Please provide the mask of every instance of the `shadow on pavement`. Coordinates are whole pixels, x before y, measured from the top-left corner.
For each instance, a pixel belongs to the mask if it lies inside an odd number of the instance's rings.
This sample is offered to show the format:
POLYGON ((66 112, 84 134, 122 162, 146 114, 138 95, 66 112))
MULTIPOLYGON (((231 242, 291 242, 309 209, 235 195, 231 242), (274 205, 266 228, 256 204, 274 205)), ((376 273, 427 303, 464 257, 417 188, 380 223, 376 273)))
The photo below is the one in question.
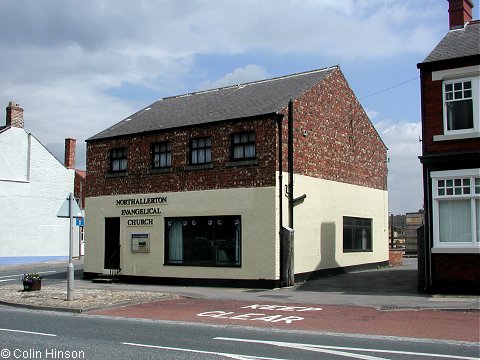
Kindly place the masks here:
POLYGON ((417 288, 417 274, 416 259, 404 259, 404 265, 398 267, 384 268, 355 272, 331 276, 308 281, 297 287, 296 291, 306 291, 324 293, 339 292, 337 293, 364 295, 390 295, 394 296, 405 295, 424 295, 417 288))

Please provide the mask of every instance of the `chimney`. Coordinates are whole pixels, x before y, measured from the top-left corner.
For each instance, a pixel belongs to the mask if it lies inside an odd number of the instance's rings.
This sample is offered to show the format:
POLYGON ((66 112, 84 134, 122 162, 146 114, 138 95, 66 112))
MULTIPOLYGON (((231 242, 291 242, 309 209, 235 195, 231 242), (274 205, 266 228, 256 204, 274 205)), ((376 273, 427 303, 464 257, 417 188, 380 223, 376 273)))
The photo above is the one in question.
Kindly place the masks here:
POLYGON ((65 160, 64 165, 69 169, 74 169, 75 167, 75 157, 76 143, 76 139, 72 138, 68 138, 66 139, 65 140, 65 160))
POLYGON ((463 28, 466 23, 472 20, 472 8, 474 7, 473 0, 449 0, 449 26, 450 30, 454 29, 463 28))
POLYGON ((16 104, 12 101, 10 101, 6 109, 6 127, 13 127, 24 128, 23 112, 24 110, 17 104, 16 104))

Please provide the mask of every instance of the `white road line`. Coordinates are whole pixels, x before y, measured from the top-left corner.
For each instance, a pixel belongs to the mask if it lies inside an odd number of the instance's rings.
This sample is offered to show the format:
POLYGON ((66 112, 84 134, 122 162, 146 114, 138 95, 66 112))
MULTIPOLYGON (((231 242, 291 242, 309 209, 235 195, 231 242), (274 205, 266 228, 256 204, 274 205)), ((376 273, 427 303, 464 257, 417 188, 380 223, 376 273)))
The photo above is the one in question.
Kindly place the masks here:
POLYGON ((18 280, 16 279, 3 279, 5 280, 0 280, 0 282, 5 282, 18 280))
POLYGON ((10 329, 4 329, 0 328, 0 331, 11 332, 19 333, 23 333, 27 334, 43 336, 55 337, 58 335, 45 333, 26 331, 22 330, 10 329))
POLYGON ((255 360, 289 360, 287 359, 276 358, 264 357, 259 357, 246 355, 226 353, 205 351, 190 349, 170 347, 153 345, 140 344, 136 343, 123 342, 122 344, 124 345, 140 347, 158 349, 179 351, 202 354, 217 355, 222 356, 233 359, 242 360, 250 359, 255 360))
MULTIPOLYGON (((322 345, 309 344, 293 343, 273 341, 254 340, 248 339, 241 339, 220 337, 216 337, 215 340, 219 340, 232 341, 254 343, 267 344, 282 347, 288 347, 301 349, 315 351, 314 349, 336 350, 369 352, 374 353, 397 354, 405 355, 424 356, 452 359, 467 360, 478 360, 478 358, 461 356, 450 355, 430 353, 411 352, 405 351, 384 350, 378 349, 359 348, 341 347, 322 345)), ((377 357, 372 359, 378 359, 377 357)))

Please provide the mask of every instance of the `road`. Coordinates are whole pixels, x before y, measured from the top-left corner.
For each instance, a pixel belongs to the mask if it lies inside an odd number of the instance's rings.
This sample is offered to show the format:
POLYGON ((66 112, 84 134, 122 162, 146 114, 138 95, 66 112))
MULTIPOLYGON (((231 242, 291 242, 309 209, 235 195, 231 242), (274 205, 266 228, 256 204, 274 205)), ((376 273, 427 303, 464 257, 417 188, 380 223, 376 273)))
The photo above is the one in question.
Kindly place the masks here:
POLYGON ((0 307, 0 359, 52 359, 69 358, 92 359, 225 359, 363 359, 367 360, 392 359, 464 359, 471 360, 480 358, 478 344, 454 341, 420 340, 393 337, 319 333, 232 326, 211 325, 175 322, 118 318, 102 316, 67 314, 0 307))

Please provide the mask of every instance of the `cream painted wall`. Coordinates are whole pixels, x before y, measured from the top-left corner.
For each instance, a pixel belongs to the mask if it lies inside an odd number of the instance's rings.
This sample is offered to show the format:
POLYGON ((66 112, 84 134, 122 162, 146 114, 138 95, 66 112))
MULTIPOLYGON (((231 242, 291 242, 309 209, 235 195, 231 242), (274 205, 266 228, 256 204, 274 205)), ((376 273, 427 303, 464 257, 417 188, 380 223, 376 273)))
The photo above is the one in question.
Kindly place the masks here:
MULTIPOLYGON (((306 194, 306 199, 294 208, 295 249, 294 266, 295 273, 303 273, 318 270, 387 261, 388 257, 388 192, 364 187, 298 175, 294 176, 294 198, 306 194), (372 242, 373 252, 343 253, 343 216, 361 217, 373 219, 372 226, 372 242)), ((283 225, 288 227, 288 199, 284 196, 283 209, 283 225)), ((288 178, 288 174, 283 173, 284 185, 288 178)))
MULTIPOLYGON (((121 217, 121 274, 126 275, 163 277, 247 279, 275 279, 277 267, 275 261, 277 233, 274 220, 276 203, 274 187, 258 188, 227 189, 173 193, 131 195, 127 196, 111 196, 86 198, 86 214, 85 271, 102 273, 104 269, 104 217, 121 217), (164 217, 201 216, 207 215, 240 215, 242 223, 241 256, 241 268, 182 266, 164 265, 164 217), (121 216, 121 210, 128 207, 117 207, 116 200, 123 199, 156 197, 154 196, 167 196, 168 204, 154 206, 161 208, 162 214, 158 216, 143 216, 154 219, 154 226, 138 227, 127 227, 128 219, 140 217, 121 216), (150 233, 150 253, 131 253, 131 233, 150 233)), ((151 206, 139 205, 127 208, 146 208, 151 206)))

